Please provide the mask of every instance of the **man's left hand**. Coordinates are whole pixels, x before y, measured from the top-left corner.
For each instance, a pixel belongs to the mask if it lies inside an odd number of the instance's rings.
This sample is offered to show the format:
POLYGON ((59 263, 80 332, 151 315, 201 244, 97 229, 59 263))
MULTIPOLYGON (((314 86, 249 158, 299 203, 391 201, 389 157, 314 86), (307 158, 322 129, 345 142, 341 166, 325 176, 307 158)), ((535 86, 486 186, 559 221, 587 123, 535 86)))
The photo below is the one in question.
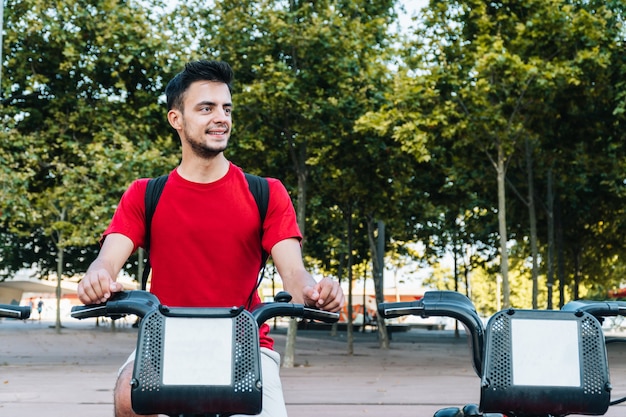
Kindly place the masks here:
POLYGON ((321 280, 314 286, 308 286, 304 288, 303 296, 305 305, 318 308, 326 311, 337 312, 344 306, 345 300, 344 294, 338 282, 326 277, 321 280))

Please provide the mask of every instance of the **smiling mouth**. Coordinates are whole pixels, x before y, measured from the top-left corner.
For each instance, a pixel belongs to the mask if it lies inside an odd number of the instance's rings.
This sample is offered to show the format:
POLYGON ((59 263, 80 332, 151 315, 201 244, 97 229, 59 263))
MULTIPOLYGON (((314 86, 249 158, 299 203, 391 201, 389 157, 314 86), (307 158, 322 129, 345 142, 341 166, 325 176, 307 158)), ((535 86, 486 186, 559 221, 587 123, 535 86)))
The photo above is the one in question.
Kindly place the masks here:
POLYGON ((205 131, 206 134, 213 135, 223 135, 229 132, 228 131, 227 129, 221 129, 219 130, 209 130, 205 131))

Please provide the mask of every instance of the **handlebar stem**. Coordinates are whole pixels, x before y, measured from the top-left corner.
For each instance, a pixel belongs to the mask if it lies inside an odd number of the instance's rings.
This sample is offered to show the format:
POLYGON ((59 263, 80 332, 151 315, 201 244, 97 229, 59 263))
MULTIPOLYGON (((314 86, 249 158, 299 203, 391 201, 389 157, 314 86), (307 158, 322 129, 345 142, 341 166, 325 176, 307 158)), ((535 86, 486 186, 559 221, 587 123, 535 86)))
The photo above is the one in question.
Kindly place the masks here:
POLYGON ((386 318, 391 318, 406 315, 414 315, 426 318, 433 316, 437 316, 450 317, 458 320, 464 324, 467 330, 472 347, 472 357, 474 370, 478 376, 481 376, 483 361, 485 337, 483 324, 472 303, 467 297, 460 293, 452 291, 427 291, 422 299, 413 302, 385 303, 379 304, 378 309, 380 314, 386 318))

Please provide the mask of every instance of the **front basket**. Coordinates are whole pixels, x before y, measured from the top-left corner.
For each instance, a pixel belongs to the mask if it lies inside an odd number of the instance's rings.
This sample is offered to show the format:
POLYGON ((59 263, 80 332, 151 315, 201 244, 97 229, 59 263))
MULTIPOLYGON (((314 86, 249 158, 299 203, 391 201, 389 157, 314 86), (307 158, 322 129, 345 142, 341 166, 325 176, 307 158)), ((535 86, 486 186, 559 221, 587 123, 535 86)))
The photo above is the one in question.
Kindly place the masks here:
POLYGON ((259 415, 262 408, 262 391, 258 326, 252 316, 246 310, 218 309, 182 309, 169 308, 166 312, 156 311, 143 318, 140 327, 132 383, 131 399, 133 410, 139 414, 199 414, 203 413, 259 415))
POLYGON ((610 388, 607 358, 604 336, 599 321, 589 314, 563 311, 529 310, 517 310, 511 309, 494 314, 487 324, 484 366, 481 388, 480 410, 484 412, 497 412, 516 415, 563 415, 572 414, 603 415, 608 408, 610 400, 610 388))

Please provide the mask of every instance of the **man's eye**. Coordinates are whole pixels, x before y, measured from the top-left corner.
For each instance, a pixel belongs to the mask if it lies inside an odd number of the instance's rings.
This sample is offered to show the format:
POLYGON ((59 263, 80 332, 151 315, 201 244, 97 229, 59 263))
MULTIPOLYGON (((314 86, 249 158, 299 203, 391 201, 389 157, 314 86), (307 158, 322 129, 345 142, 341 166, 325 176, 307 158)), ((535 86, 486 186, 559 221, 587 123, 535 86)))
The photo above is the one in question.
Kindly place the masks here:
POLYGON ((231 108, 227 108, 224 110, 225 114, 231 115, 230 114, 232 113, 232 109, 231 108))
POLYGON ((208 106, 203 106, 205 107, 201 107, 200 110, 204 112, 210 112, 211 110, 212 109, 208 106))

